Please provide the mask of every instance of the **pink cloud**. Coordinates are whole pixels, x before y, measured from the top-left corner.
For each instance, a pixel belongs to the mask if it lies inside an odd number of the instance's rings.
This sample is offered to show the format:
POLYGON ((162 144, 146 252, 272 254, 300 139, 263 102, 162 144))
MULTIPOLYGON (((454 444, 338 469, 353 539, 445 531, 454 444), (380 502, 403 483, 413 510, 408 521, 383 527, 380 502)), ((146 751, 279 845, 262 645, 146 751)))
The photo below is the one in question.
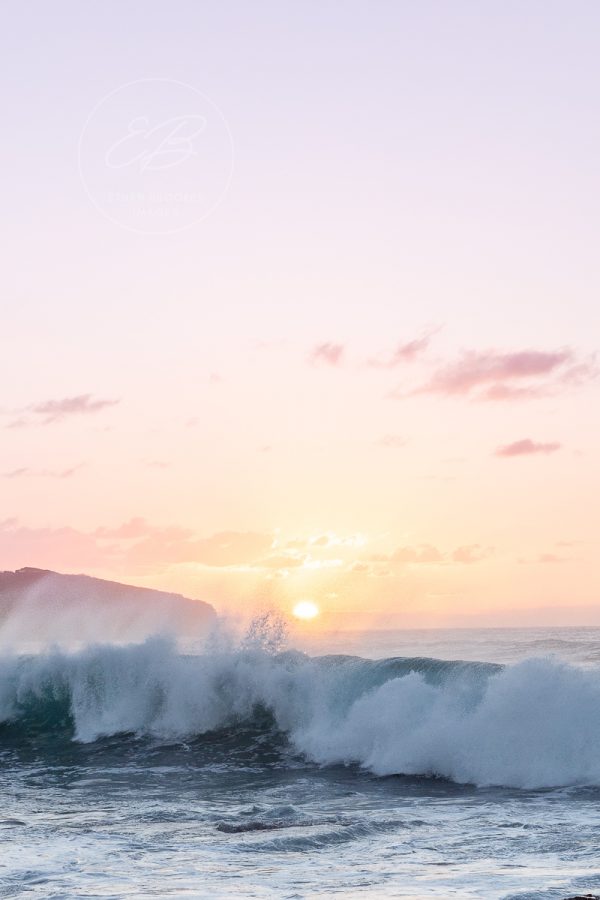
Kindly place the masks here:
POLYGON ((330 342, 325 342, 314 347, 310 355, 310 361, 314 364, 325 364, 334 367, 339 366, 342 362, 344 351, 344 345, 330 342))
POLYGON ((220 532, 208 538, 193 539, 186 530, 175 528, 156 529, 145 538, 130 547, 126 555, 127 562, 135 567, 151 568, 157 560, 165 564, 174 564, 190 562, 215 567, 235 566, 256 564, 257 560, 269 550, 272 544, 272 536, 248 532, 220 532))
POLYGON ((116 528, 98 528, 93 534, 100 539, 113 538, 128 540, 132 540, 159 536, 168 541, 186 540, 193 536, 194 532, 190 529, 174 526, 161 527, 153 526, 142 517, 134 517, 116 528))
POLYGON ((428 383, 421 388, 421 392, 448 394, 468 394, 472 389, 485 385, 502 385, 504 382, 551 375, 573 360, 573 352, 567 348, 551 352, 530 350, 508 353, 499 353, 494 351, 465 353, 460 360, 438 369, 428 383))
POLYGON ((79 570, 89 568, 134 573, 153 572, 173 564, 193 563, 214 567, 258 565, 272 547, 272 536, 258 533, 226 531, 204 538, 197 538, 192 530, 176 526, 156 527, 137 517, 115 528, 99 528, 92 532, 84 532, 69 528, 29 528, 12 519, 0 523, 0 567, 38 566, 53 569, 79 570))
POLYGON ((479 399, 493 401, 505 401, 535 399, 552 395, 554 389, 550 384, 546 383, 527 387, 508 385, 504 383, 495 383, 484 390, 478 395, 479 399))
POLYGON ((368 365, 374 368, 378 368, 387 369, 394 368, 404 363, 409 363, 415 361, 428 347, 432 337, 439 331, 439 327, 427 331, 420 337, 407 342, 400 343, 387 358, 373 358, 368 361, 368 365))
POLYGON ((101 567, 110 567, 115 555, 111 548, 99 546, 93 536, 68 527, 54 528, 45 527, 35 528, 20 525, 16 519, 4 521, 0 527, 0 568, 12 569, 27 566, 52 569, 63 568, 79 571, 101 567))
POLYGON ((560 449, 561 444, 557 442, 552 442, 544 443, 532 441, 530 438, 520 440, 501 446, 495 451, 495 455, 501 457, 511 457, 536 454, 549 454, 555 452, 560 449))
POLYGON ((49 424, 73 415, 92 414, 117 404, 119 400, 95 399, 89 394, 84 394, 57 400, 48 400, 29 407, 32 413, 43 417, 43 424, 49 424))

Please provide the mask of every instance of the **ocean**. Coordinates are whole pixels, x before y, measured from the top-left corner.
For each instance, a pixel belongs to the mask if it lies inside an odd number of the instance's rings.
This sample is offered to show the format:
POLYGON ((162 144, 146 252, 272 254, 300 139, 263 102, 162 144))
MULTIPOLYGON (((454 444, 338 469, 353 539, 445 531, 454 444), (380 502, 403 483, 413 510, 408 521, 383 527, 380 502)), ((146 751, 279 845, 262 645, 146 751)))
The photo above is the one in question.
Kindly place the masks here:
POLYGON ((160 636, 132 645, 113 644, 2 654, 0 662, 0 897, 89 898, 376 898, 473 898, 489 900, 556 900, 600 889, 600 628, 426 630, 329 634, 284 645, 259 627, 243 642, 215 639, 200 647, 181 646, 160 636))

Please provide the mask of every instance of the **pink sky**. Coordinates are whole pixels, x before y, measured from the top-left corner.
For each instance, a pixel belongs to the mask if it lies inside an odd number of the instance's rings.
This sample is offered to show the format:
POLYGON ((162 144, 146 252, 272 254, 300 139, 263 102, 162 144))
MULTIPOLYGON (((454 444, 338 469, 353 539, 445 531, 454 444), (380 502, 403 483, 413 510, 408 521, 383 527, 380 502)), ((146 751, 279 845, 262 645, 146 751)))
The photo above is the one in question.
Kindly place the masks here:
POLYGON ((4 263, 0 414, 0 568, 40 566, 181 591, 233 611, 314 598, 329 626, 600 622, 597 509, 600 498, 598 312, 600 8, 592 2, 507 4, 438 3, 287 6, 228 3, 210 8, 189 2, 82 6, 60 1, 50 5, 9 3, 2 55, 12 77, 4 82, 4 263), (153 176, 116 156, 134 114, 147 130, 196 108, 194 158, 153 176), (190 225, 185 206, 167 208, 163 233, 154 233, 135 206, 141 184, 159 184, 171 198, 191 185, 189 171, 196 171, 201 216, 190 225), (108 214, 101 198, 110 178, 120 194, 108 214))

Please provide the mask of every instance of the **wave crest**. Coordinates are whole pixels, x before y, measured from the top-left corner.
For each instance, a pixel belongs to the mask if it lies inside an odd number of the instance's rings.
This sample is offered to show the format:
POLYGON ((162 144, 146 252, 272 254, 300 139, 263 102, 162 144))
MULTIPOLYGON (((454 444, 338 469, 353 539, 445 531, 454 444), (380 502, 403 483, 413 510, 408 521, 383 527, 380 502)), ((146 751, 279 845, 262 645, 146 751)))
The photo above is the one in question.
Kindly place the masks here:
POLYGON ((179 740, 250 722, 285 733, 295 751, 320 764, 357 764, 378 775, 404 774, 440 776, 460 783, 535 788, 585 784, 600 785, 600 671, 581 669, 539 658, 508 667, 424 659, 363 660, 355 657, 310 658, 297 652, 275 653, 249 648, 188 656, 180 654, 172 641, 152 638, 140 645, 91 647, 73 654, 59 652, 4 660, 0 666, 0 719, 3 729, 46 730, 85 742, 123 733, 165 740, 179 740))

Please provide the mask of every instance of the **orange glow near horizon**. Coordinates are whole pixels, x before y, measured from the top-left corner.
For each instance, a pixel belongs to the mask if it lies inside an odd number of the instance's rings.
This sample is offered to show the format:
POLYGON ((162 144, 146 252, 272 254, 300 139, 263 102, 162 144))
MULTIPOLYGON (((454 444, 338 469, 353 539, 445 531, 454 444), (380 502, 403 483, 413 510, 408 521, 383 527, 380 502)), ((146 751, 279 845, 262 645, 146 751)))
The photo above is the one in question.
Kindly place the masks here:
MULTIPOLYGON (((584 2, 580 16, 524 16, 546 38, 513 46, 525 4, 496 4, 488 16, 471 17, 469 4, 433 4, 385 2, 375 17, 367 4, 346 4, 343 29, 333 4, 319 6, 318 25, 309 5, 293 4, 293 28, 283 15, 260 20, 251 4, 238 4, 241 25, 232 36, 228 4, 185 4, 191 24, 179 33, 180 16, 146 16, 140 35, 138 4, 119 4, 122 27, 81 32, 91 52, 80 52, 79 17, 65 30, 53 4, 35 4, 48 49, 72 42, 83 77, 74 77, 70 53, 30 53, 27 76, 13 81, 3 124, 25 150, 11 155, 11 177, 2 194, 5 228, 0 410, 0 571, 32 566, 175 592, 211 603, 222 615, 251 616, 267 601, 287 613, 308 597, 321 605, 318 628, 600 623, 597 507, 600 496, 600 395, 598 208, 589 198, 599 170, 593 132, 600 59, 593 46, 600 6, 584 2), (156 125, 189 113, 207 126, 161 146, 162 129, 138 132, 141 145, 122 143, 139 116, 156 125), (354 97, 368 113, 369 127, 357 128, 354 97), (211 34, 215 34, 198 55, 196 33, 211 34), (138 34, 134 64, 128 35, 138 34), (165 22, 177 38, 163 40, 165 22), (310 68, 302 45, 310 38, 310 68), (490 35, 503 45, 490 53, 490 35)), ((20 34, 30 35, 29 4, 13 4, 20 34)), ((23 47, 15 40, 6 51, 14 71, 23 69, 23 47)))

